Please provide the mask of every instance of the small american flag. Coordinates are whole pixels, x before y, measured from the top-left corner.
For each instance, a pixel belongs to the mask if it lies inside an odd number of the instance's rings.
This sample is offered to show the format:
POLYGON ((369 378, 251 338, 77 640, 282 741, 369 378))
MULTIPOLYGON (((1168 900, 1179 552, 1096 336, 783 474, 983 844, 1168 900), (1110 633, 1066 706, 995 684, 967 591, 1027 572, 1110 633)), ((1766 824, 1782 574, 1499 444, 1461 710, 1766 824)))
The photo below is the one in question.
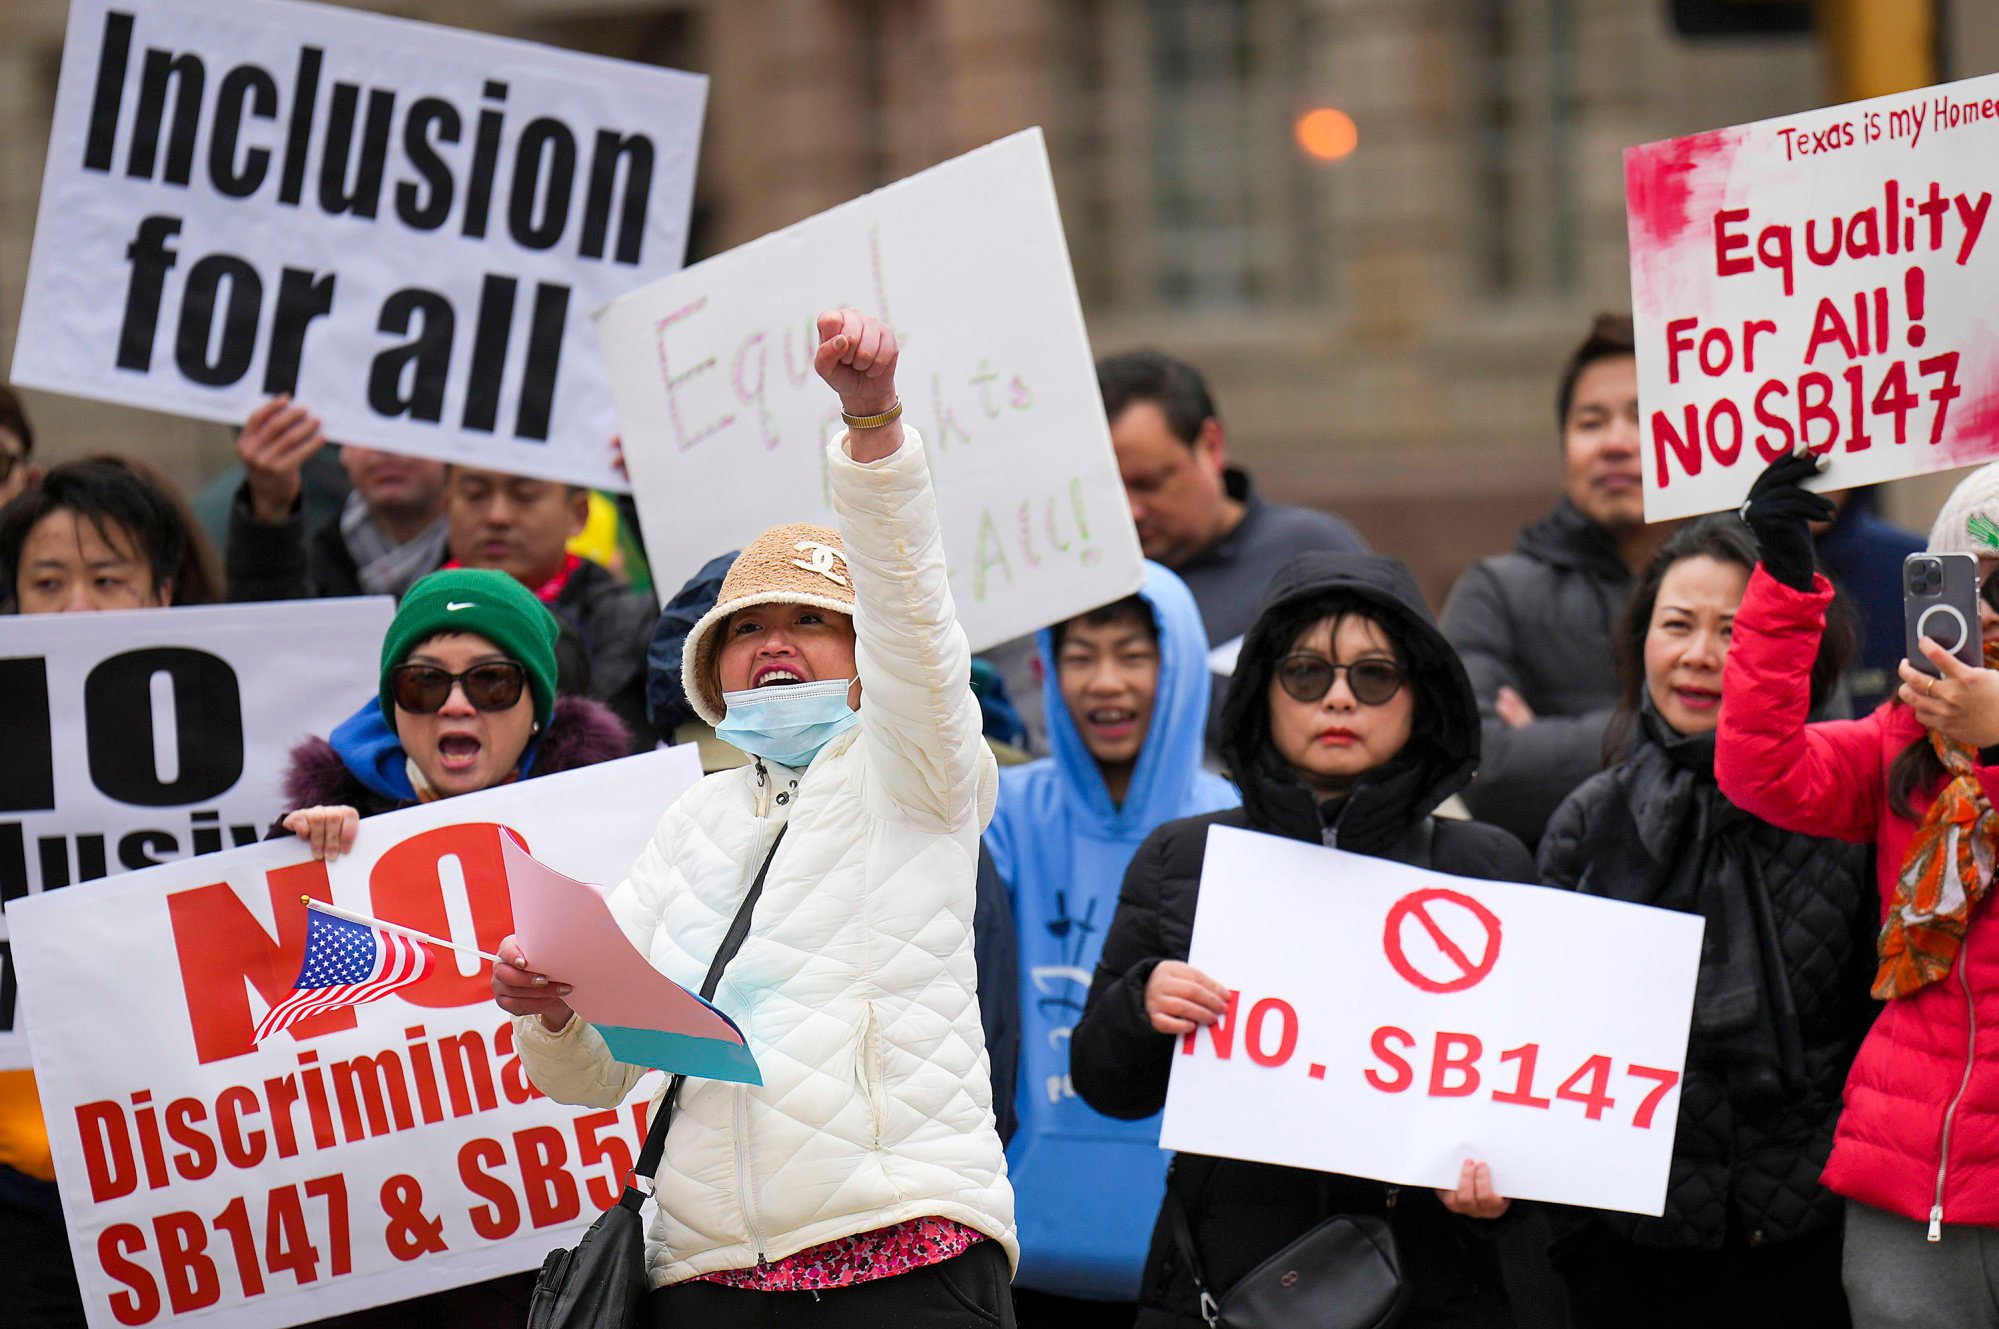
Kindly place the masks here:
POLYGON ((326 1010, 370 1002, 426 976, 434 963, 427 945, 407 936, 310 910, 303 967, 291 995, 272 1007, 254 1032, 253 1041, 261 1043, 296 1022, 326 1010))

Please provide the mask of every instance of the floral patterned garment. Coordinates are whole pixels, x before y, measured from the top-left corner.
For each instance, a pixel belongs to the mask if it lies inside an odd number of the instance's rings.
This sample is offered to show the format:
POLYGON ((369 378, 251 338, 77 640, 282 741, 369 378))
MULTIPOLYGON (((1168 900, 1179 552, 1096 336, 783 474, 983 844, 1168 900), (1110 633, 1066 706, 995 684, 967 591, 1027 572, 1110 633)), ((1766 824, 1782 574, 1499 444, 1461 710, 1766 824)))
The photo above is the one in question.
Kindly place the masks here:
POLYGON ((765 1266, 721 1271, 701 1276, 703 1280, 741 1289, 771 1292, 797 1292, 839 1288, 901 1274, 957 1257, 983 1238, 983 1234, 948 1219, 924 1217, 822 1243, 765 1266))

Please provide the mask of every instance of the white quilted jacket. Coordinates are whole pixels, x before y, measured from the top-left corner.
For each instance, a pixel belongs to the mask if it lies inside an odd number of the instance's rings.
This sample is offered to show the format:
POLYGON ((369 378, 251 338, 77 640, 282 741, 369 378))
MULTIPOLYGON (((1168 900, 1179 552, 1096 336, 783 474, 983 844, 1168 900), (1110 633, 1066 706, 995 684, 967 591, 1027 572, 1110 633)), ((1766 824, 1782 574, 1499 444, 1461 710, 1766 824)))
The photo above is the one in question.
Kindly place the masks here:
MULTIPOLYGON (((823 1242, 928 1215, 951 1219, 999 1240, 1017 1263, 1012 1196, 993 1119, 970 936, 978 839, 992 812, 997 776, 969 681, 969 653, 949 589, 922 442, 908 429, 892 457, 864 466, 846 456, 844 435, 828 447, 833 496, 856 594, 857 665, 862 684, 861 723, 835 740, 802 772, 764 763, 706 777, 665 812, 647 849, 608 901, 627 934, 663 973, 696 991, 777 831, 789 821, 741 950, 727 967, 714 1001, 742 1027, 764 1075, 761 1088, 689 1079, 666 1140, 647 1264, 653 1286, 778 1259, 823 1242)), ((533 1082, 556 1101, 601 1107, 619 1103, 645 1070, 614 1061, 598 1033, 578 1018, 554 1035, 529 1017, 515 1021, 519 1048, 533 1082)))

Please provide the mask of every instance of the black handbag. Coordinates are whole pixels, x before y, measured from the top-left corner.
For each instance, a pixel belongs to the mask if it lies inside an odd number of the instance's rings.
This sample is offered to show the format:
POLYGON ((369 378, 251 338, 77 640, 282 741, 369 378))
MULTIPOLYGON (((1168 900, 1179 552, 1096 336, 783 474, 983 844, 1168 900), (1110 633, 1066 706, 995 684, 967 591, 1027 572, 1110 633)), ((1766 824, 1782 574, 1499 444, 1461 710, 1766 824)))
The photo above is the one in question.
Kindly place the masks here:
POLYGON ((1179 1253, 1195 1284, 1202 1318, 1214 1329, 1387 1329, 1402 1320, 1409 1295, 1392 1230, 1384 1219, 1363 1215, 1335 1215, 1324 1220, 1253 1268, 1218 1298, 1211 1292, 1195 1247, 1191 1227, 1169 1170, 1165 1206, 1179 1253))
MULTIPOLYGON (((635 1329, 642 1322, 648 1293, 641 1208, 652 1188, 684 1075, 674 1075, 663 1096, 634 1169, 619 1200, 593 1223, 575 1248, 551 1251, 541 1268, 530 1304, 527 1329, 635 1329)), ((746 939, 752 912, 786 828, 781 828, 714 957, 700 990, 704 1000, 712 999, 724 969, 746 939)))

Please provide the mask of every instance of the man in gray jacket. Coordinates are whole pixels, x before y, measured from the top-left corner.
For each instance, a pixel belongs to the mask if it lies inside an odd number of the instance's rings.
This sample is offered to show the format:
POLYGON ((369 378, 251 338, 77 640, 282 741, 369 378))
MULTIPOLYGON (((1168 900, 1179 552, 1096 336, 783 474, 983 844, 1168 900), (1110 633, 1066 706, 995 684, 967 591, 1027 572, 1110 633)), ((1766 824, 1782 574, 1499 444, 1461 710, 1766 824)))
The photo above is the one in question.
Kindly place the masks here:
POLYGON ((1564 494, 1549 514, 1522 530, 1514 551, 1481 560, 1463 575, 1446 604, 1441 627, 1465 662, 1483 715, 1483 752, 1479 777, 1462 795, 1475 817, 1505 827, 1533 847, 1552 813, 1571 790, 1604 766, 1605 730, 1618 697, 1612 635, 1636 574, 1661 536, 1643 518, 1636 367, 1630 318, 1603 315, 1571 357, 1561 379, 1557 403, 1565 469, 1564 494))
MULTIPOLYGON (((1303 551, 1368 552, 1365 542, 1346 520, 1322 511, 1267 502, 1256 491, 1246 470, 1228 464, 1224 429, 1203 378, 1192 366, 1153 349, 1102 356, 1097 363, 1098 380, 1120 472, 1145 556, 1175 571, 1194 595, 1211 649, 1236 643, 1251 624, 1265 588, 1274 572, 1303 551)), ((1216 675, 1209 727, 1209 752, 1216 751, 1217 721, 1226 675, 1216 675)))

